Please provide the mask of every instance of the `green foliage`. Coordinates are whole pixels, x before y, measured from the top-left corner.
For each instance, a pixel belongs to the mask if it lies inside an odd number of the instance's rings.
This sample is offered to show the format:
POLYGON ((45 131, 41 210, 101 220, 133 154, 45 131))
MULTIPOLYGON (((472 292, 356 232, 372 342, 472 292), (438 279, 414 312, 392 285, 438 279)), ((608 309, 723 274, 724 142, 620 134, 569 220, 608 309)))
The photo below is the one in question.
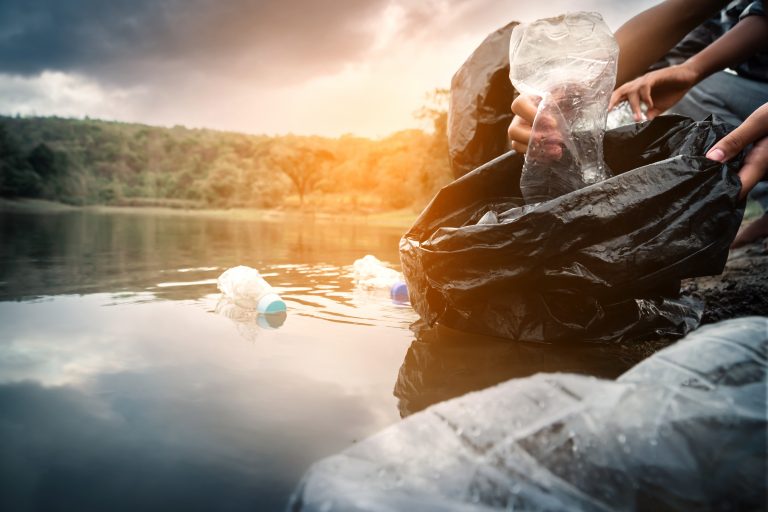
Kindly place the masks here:
POLYGON ((0 117, 0 195, 11 197, 43 197, 73 204, 105 203, 142 204, 165 202, 193 207, 229 207, 347 209, 366 211, 411 207, 419 210, 438 189, 450 180, 447 152, 445 92, 437 89, 430 97, 428 105, 417 114, 432 124, 431 133, 420 130, 401 131, 378 141, 348 135, 338 138, 310 137, 294 135, 271 137, 176 127, 169 129, 136 124, 56 118, 0 117))
POLYGON ((0 124, 0 195, 12 197, 35 197, 41 194, 42 188, 42 179, 34 170, 25 158, 17 143, 4 127, 0 124))

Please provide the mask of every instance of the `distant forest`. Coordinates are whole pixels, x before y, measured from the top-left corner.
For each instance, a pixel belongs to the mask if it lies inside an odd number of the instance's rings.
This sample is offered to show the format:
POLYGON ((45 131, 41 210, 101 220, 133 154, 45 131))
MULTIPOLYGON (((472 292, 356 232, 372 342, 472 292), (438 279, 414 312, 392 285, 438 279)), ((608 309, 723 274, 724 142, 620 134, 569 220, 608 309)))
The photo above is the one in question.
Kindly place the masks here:
POLYGON ((418 116, 433 124, 433 131, 405 130, 377 140, 348 135, 337 138, 313 136, 263 136, 179 127, 164 128, 128 123, 48 117, 0 117, 0 196, 45 198, 75 205, 102 204, 196 207, 302 208, 306 210, 368 212, 408 208, 421 209, 438 189, 452 179, 447 154, 445 90, 435 90, 418 116))

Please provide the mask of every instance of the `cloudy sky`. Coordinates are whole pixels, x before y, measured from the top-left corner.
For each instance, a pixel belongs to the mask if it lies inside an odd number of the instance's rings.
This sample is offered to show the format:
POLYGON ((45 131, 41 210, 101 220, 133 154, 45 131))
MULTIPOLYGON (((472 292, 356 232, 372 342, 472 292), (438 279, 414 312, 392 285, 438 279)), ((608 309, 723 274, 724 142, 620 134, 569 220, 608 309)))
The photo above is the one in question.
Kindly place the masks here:
POLYGON ((447 87, 455 70, 488 33, 512 20, 526 21, 567 11, 590 10, 601 12, 613 30, 632 15, 658 2, 654 0, 327 0, 306 1, 278 0, 0 0, 0 114, 83 116, 166 125, 180 125, 267 134, 286 133, 336 135, 351 133, 376 137, 419 124, 412 114, 424 103, 425 93, 437 87, 447 87))

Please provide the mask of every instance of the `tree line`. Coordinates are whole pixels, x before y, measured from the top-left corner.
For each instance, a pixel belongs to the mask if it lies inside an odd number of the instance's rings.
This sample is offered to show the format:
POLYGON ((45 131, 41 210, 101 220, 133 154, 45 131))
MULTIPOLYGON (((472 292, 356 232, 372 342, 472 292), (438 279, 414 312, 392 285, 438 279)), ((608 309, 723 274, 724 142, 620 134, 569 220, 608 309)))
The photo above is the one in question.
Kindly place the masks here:
POLYGON ((431 123, 432 130, 404 130, 378 140, 348 135, 336 138, 291 135, 265 136, 180 127, 164 128, 139 124, 51 117, 0 117, 0 195, 6 197, 39 197, 77 205, 92 204, 163 205, 193 207, 299 208, 332 211, 354 211, 367 212, 407 208, 421 209, 438 189, 451 180, 447 152, 445 90, 436 90, 418 115, 431 123))

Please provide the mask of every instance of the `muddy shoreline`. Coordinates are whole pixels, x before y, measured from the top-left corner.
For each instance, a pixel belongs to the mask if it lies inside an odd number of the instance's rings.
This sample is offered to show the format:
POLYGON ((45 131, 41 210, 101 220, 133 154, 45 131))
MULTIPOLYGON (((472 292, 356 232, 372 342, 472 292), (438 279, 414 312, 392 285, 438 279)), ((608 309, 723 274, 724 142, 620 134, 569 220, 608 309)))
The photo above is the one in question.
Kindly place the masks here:
POLYGON ((685 280, 682 285, 682 292, 704 301, 705 305, 701 325, 732 318, 753 315, 768 315, 768 238, 731 251, 724 270, 722 274, 685 280))

